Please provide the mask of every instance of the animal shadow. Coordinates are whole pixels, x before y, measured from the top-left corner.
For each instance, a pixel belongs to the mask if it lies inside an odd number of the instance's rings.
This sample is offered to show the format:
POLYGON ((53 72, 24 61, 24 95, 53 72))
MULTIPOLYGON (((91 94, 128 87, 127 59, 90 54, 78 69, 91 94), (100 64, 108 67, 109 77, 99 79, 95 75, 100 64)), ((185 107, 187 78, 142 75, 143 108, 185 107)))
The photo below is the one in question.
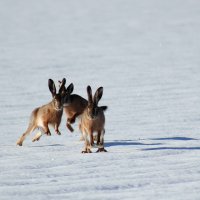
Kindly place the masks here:
POLYGON ((147 143, 149 144, 144 143, 131 140, 113 140, 115 141, 110 141, 105 143, 105 147, 120 146, 132 146, 143 145, 147 146, 145 145, 159 145, 162 143, 147 143))
POLYGON ((195 140, 199 140, 198 139, 186 137, 169 137, 165 138, 154 138, 150 140, 163 140, 161 141, 166 140, 170 140, 183 141, 195 140))
POLYGON ((38 146, 34 145, 36 146, 30 146, 34 148, 48 147, 62 147, 66 145, 60 144, 50 144, 48 145, 36 145, 38 146))
MULTIPOLYGON (((200 147, 198 146, 180 147, 164 146, 160 146, 162 147, 150 148, 141 149, 144 151, 162 150, 200 150, 200 147)), ((193 141, 198 140, 198 139, 187 137, 168 137, 164 138, 154 138, 150 140, 163 141, 193 141)))

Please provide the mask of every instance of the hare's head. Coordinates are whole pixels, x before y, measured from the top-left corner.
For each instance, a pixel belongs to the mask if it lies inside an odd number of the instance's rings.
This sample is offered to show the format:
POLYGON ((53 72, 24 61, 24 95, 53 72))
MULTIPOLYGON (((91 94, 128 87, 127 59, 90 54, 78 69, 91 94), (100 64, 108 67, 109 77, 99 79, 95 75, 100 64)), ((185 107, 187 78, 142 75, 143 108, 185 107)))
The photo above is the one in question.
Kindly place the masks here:
POLYGON ((98 103, 101 98, 102 98, 103 92, 103 87, 99 87, 95 93, 93 98, 92 95, 92 90, 90 86, 87 87, 88 99, 88 104, 87 111, 88 115, 91 119, 95 119, 98 115, 99 110, 98 107, 98 103))
MULTIPOLYGON (((63 98, 63 106, 66 106, 71 103, 70 100, 70 96, 72 93, 74 89, 74 86, 72 82, 66 89, 65 85, 64 88, 62 92, 63 98)), ((61 81, 57 81, 59 82, 59 88, 61 88, 62 84, 62 82, 61 81)))
POLYGON ((51 93, 53 98, 52 101, 54 108, 54 109, 59 110, 61 110, 63 106, 63 97, 65 86, 66 80, 64 77, 60 85, 60 87, 58 93, 56 93, 56 87, 53 80, 51 79, 48 80, 48 83, 49 89, 51 93))

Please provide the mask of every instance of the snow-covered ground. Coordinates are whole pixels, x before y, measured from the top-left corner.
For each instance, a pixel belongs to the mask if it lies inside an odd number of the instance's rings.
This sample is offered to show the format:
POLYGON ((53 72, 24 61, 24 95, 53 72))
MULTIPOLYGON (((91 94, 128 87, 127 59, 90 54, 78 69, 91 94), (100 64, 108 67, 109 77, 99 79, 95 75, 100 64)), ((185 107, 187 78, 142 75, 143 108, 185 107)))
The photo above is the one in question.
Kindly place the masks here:
POLYGON ((0 112, 0 128, 0 200, 23 200, 86 199, 90 200, 111 199, 119 200, 124 199, 147 200, 151 199, 168 200, 200 200, 200 53, 200 0, 169 0, 165 1, 149 0, 42 0, 0 0, 0 112), (80 135, 77 122, 73 134, 66 129, 64 115, 60 129, 63 135, 59 136, 54 134, 50 137, 42 137, 38 143, 31 143, 32 134, 25 140, 23 148, 16 146, 16 141, 27 127, 30 114, 33 109, 50 101, 51 97, 47 83, 48 78, 57 79, 67 78, 67 84, 74 83, 75 87, 74 92, 86 98, 86 87, 89 83, 94 90, 100 86, 104 86, 104 94, 100 104, 109 106, 106 116, 106 129, 105 142, 108 153, 80 154, 84 143, 79 141, 80 135))

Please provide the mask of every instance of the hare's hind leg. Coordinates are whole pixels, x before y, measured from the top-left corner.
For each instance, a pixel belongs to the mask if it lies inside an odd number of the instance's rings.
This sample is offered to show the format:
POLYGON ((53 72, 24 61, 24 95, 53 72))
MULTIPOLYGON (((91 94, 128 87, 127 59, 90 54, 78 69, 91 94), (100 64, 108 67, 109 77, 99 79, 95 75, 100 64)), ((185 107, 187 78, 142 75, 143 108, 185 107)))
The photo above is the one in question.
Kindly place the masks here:
POLYGON ((39 129, 39 130, 32 139, 32 142, 39 141, 40 139, 44 133, 45 132, 41 129, 39 129))
POLYGON ((42 124, 40 126, 40 131, 33 137, 32 142, 39 141, 39 140, 42 136, 42 135, 46 134, 47 136, 51 136, 51 133, 49 129, 48 124, 47 122, 42 122, 42 124))
POLYGON ((20 146, 22 146, 23 142, 28 134, 29 134, 33 131, 34 131, 36 127, 35 128, 35 124, 34 126, 31 122, 31 125, 30 123, 25 133, 23 133, 21 137, 18 139, 16 144, 20 146))
POLYGON ((79 129, 81 133, 80 140, 80 141, 84 141, 84 139, 83 134, 81 130, 82 130, 81 125, 81 123, 79 123, 79 129))
POLYGON ((44 135, 45 134, 49 136, 51 135, 51 133, 49 129, 48 124, 47 122, 42 122, 39 127, 40 129, 38 133, 36 133, 36 135, 32 138, 32 142, 39 141, 43 134, 44 135))

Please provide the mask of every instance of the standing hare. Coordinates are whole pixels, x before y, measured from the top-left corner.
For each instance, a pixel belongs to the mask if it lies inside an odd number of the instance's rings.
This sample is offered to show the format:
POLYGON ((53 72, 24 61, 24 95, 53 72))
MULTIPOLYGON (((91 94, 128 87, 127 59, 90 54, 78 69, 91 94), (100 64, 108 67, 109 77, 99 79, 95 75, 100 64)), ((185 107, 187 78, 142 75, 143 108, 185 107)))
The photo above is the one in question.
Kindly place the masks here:
POLYGON ((83 151, 81 152, 84 153, 91 153, 91 148, 94 144, 94 138, 93 133, 97 131, 97 142, 98 148, 97 152, 107 152, 104 148, 104 137, 105 131, 104 127, 105 123, 105 119, 104 112, 107 108, 107 106, 104 106, 98 107, 98 103, 101 98, 103 94, 103 87, 99 87, 95 93, 94 97, 92 99, 92 90, 90 86, 87 87, 88 99, 88 104, 81 118, 80 128, 85 142, 85 146, 83 151))
MULTIPOLYGON (((71 125, 72 124, 75 122, 76 118, 80 116, 83 112, 87 106, 88 103, 87 100, 80 96, 76 94, 72 94, 74 87, 73 83, 71 83, 67 88, 67 90, 64 86, 64 93, 63 108, 67 118, 67 122, 66 125, 68 129, 72 132, 74 131, 74 130, 71 125)), ((61 87, 62 82, 60 80, 59 83, 61 87)))
MULTIPOLYGON (((37 128, 41 129, 42 132, 48 135, 51 135, 48 125, 52 125, 54 128, 56 133, 59 135, 61 134, 58 128, 61 122, 61 120, 63 112, 63 98, 62 96, 66 81, 65 77, 63 79, 58 93, 56 93, 56 87, 53 80, 51 79, 48 80, 48 85, 53 98, 51 102, 47 104, 37 108, 33 110, 30 118, 29 125, 27 129, 17 141, 17 145, 22 146, 24 139, 25 141, 26 136, 32 132, 37 128)), ((32 139, 33 143, 34 141, 39 140, 42 135, 41 131, 32 139)))

